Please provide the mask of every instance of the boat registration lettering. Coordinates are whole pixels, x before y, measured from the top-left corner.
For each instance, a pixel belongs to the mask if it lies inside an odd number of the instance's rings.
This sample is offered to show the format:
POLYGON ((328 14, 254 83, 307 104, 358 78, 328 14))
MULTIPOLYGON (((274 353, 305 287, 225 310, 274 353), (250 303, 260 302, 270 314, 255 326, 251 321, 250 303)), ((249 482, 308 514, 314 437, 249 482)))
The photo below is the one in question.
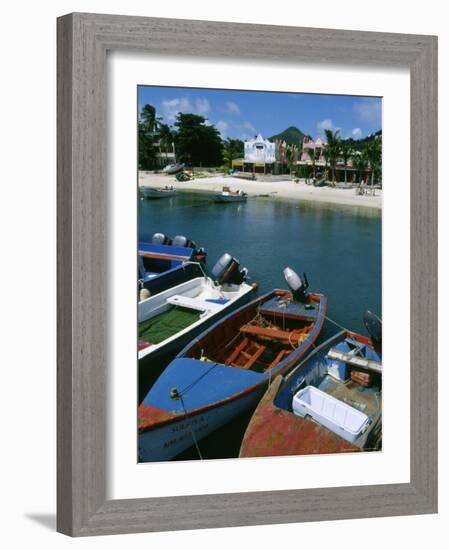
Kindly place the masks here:
MULTIPOLYGON (((189 430, 190 424, 188 423, 183 423, 182 425, 172 428, 172 432, 180 432, 182 427, 185 430, 184 433, 180 433, 171 439, 167 440, 163 443, 164 448, 168 448, 181 442, 187 438, 192 437, 191 431, 189 430)), ((198 419, 195 426, 194 431, 196 433, 200 432, 208 428, 208 424, 203 418, 202 420, 198 419)))
POLYGON ((188 428, 196 426, 200 424, 204 424, 206 418, 202 417, 196 417, 198 418, 194 418, 189 421, 182 422, 177 424, 172 427, 172 432, 175 433, 181 431, 183 431, 188 428))

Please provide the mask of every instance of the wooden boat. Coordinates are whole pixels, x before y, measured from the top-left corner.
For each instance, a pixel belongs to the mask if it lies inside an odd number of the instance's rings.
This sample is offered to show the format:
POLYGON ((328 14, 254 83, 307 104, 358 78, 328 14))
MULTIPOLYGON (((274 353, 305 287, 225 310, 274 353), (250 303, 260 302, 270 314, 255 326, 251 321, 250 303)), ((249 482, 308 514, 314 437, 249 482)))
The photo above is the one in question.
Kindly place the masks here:
POLYGON ((185 165, 184 163, 173 163, 168 165, 161 171, 167 174, 175 174, 182 171, 184 169, 185 165))
POLYGON ((349 331, 341 331, 319 346, 284 379, 280 375, 271 385, 258 405, 246 430, 240 449, 240 457, 249 457, 341 453, 379 450, 381 446, 381 421, 382 385, 380 349, 371 339, 349 331))
POLYGON ((139 400, 145 396, 154 381, 172 358, 188 343, 232 309, 240 306, 247 301, 256 286, 245 283, 247 272, 245 268, 240 269, 240 263, 229 255, 225 253, 212 270, 213 280, 205 274, 168 289, 139 302, 138 309, 139 400))
POLYGON ((193 278, 202 276, 202 270, 206 262, 206 251, 202 248, 197 248, 194 242, 182 235, 178 235, 171 239, 161 233, 154 233, 151 242, 139 242, 138 249, 138 281, 139 289, 145 289, 150 296, 182 283, 193 278))
POLYGON ((159 461, 171 459, 210 433, 257 404, 273 377, 290 369, 307 353, 320 332, 324 319, 327 301, 324 295, 313 293, 307 294, 301 301, 295 300, 292 292, 285 290, 274 290, 230 314, 186 346, 162 373, 139 407, 139 456, 141 461, 159 461))
POLYGON ((224 186, 221 193, 215 196, 215 202, 220 203, 242 202, 246 202, 247 198, 247 194, 240 190, 235 191, 231 191, 228 186, 224 186))
POLYGON ((158 188, 150 187, 141 187, 141 192, 144 198, 149 199, 160 199, 172 197, 176 195, 177 193, 176 189, 173 188, 173 186, 167 186, 158 188))

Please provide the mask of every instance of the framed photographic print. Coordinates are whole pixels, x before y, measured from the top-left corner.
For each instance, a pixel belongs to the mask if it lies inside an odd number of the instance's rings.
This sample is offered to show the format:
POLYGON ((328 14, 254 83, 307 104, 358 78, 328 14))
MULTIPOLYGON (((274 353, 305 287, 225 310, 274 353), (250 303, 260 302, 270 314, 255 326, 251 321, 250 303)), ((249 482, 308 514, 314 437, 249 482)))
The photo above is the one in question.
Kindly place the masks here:
POLYGON ((58 21, 58 530, 73 536, 308 521, 436 512, 437 497, 436 382, 436 129, 436 37, 83 14, 71 14, 58 21))

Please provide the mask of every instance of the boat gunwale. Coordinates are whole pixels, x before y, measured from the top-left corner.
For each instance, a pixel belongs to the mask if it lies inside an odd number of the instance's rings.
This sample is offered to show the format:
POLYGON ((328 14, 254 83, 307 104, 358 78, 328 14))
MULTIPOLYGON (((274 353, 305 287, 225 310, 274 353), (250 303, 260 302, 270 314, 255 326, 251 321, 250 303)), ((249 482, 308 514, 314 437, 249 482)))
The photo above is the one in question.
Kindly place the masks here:
MULTIPOLYGON (((245 445, 245 440, 250 437, 250 433, 255 428, 251 428, 252 424, 262 415, 262 411, 267 411, 271 408, 270 416, 274 416, 277 411, 288 415, 292 418, 296 418, 294 413, 283 407, 278 406, 275 401, 282 391, 285 391, 294 378, 305 365, 320 353, 327 348, 330 349, 333 343, 349 337, 371 347, 374 351, 374 344, 370 338, 350 330, 345 329, 338 332, 323 342, 317 347, 284 377, 281 373, 277 374, 275 379, 271 387, 267 389, 258 404, 246 428, 241 444, 239 454, 239 458, 253 458, 260 455, 246 454, 247 450, 242 456, 242 450, 245 445), (274 383, 278 386, 273 388, 274 383)), ((374 417, 371 429, 371 432, 381 419, 381 412, 374 417)), ((364 448, 360 449, 357 445, 353 444, 359 451, 364 451, 364 448)), ((276 454, 270 455, 265 456, 286 456, 276 454)), ((319 453, 322 454, 336 454, 334 453, 319 453)), ((355 452, 356 448, 354 451, 345 451, 348 452, 355 452)))
MULTIPOLYGON (((263 377, 260 381, 253 385, 246 388, 242 391, 220 400, 186 412, 182 415, 174 413, 170 416, 146 426, 141 426, 139 420, 139 433, 151 431, 171 423, 176 419, 176 421, 181 421, 238 399, 256 390, 269 382, 271 375, 263 377)), ((310 293, 320 297, 319 301, 321 314, 319 315, 308 338, 284 360, 279 363, 275 368, 278 368, 274 379, 293 366, 298 359, 297 355, 301 350, 301 355, 305 354, 318 336, 324 322, 327 305, 327 299, 325 295, 317 293, 310 293)), ((188 345, 176 356, 174 360, 182 358, 182 354, 186 352, 202 338, 219 325, 230 317, 253 305, 267 296, 275 295, 280 289, 276 289, 259 298, 258 298, 230 313, 230 314, 213 325, 188 345)), ((146 407, 143 400, 138 409, 146 407)))
MULTIPOLYGON (((254 291, 253 287, 244 282, 239 285, 239 289, 244 285, 248 286, 248 290, 244 293, 240 294, 233 299, 231 299, 223 304, 221 308, 213 312, 209 315, 201 318, 184 329, 176 333, 168 338, 157 344, 154 344, 144 348, 138 352, 138 361, 143 360, 166 345, 175 342, 177 338, 183 337, 188 331, 198 327, 203 323, 209 320, 237 302, 237 301, 254 291)), ((204 277, 197 277, 166 290, 153 296, 155 297, 159 296, 165 292, 175 289, 182 285, 189 283, 196 280, 204 280, 204 277)), ((212 281, 209 276, 208 280, 212 281)), ((148 298, 149 299, 154 298, 152 297, 148 298)), ((218 320, 215 324, 219 322, 218 320)))

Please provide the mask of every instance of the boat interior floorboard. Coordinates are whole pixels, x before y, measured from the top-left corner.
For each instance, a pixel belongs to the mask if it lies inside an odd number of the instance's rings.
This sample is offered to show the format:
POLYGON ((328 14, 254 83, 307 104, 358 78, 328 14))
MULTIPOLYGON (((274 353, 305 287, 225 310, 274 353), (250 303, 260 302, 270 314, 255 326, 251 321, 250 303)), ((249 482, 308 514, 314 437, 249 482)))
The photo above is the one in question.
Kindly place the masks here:
POLYGON ((351 406, 370 416, 376 415, 381 405, 381 399, 378 388, 374 386, 366 388, 350 380, 344 383, 328 375, 326 375, 318 387, 322 391, 351 406))

